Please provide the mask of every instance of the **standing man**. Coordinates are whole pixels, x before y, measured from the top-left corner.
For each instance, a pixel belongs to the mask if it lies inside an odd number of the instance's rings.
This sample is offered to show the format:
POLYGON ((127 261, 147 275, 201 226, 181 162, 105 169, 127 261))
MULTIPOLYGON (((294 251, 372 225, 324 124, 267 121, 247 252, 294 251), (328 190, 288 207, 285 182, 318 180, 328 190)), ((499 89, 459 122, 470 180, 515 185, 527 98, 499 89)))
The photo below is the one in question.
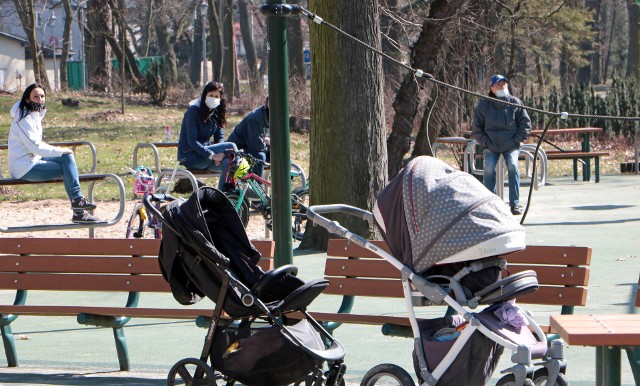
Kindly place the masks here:
MULTIPOLYGON (((525 108, 510 106, 483 98, 478 104, 475 111, 472 130, 472 136, 484 149, 484 166, 483 183, 491 192, 496 193, 496 166, 501 154, 507 164, 509 187, 509 203, 512 215, 521 215, 523 211, 519 201, 520 172, 518 166, 520 143, 528 137, 531 129, 531 120, 525 108)), ((490 78, 490 89, 489 96, 514 104, 522 106, 522 101, 510 94, 508 88, 508 79, 501 75, 495 75, 490 78)))
MULTIPOLYGON (((270 139, 268 135, 269 127, 269 114, 268 95, 263 105, 250 112, 235 128, 226 141, 235 143, 238 149, 244 149, 245 152, 263 161, 269 160, 269 149, 270 139)), ((262 177, 263 173, 264 165, 261 163, 254 166, 254 173, 262 177)))

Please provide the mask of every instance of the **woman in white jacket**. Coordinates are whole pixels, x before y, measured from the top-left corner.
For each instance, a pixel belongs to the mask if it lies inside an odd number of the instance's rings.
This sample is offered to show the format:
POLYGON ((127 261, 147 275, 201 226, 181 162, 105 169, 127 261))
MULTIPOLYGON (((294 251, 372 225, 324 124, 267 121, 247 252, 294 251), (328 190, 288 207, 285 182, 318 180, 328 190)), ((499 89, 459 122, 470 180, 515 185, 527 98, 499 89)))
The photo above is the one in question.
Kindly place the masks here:
POLYGON ((31 181, 44 181, 59 177, 63 178, 65 190, 70 200, 73 213, 72 222, 79 223, 92 223, 98 221, 96 217, 85 211, 97 208, 95 204, 85 199, 82 193, 79 181, 77 168, 72 149, 53 146, 43 141, 42 120, 46 114, 45 99, 45 93, 43 87, 34 83, 26 88, 20 101, 16 102, 11 109, 12 122, 9 133, 8 144, 8 165, 12 177, 31 181))

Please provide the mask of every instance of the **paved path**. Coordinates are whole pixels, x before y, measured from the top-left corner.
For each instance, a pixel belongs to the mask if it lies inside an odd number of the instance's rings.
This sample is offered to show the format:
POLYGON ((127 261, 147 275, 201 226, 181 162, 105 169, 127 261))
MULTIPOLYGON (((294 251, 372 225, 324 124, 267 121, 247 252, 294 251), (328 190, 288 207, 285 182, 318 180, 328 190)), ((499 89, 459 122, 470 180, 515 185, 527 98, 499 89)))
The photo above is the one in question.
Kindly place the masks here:
MULTIPOLYGON (((196 327, 192 322, 134 319, 126 330, 133 371, 122 373, 115 371, 118 367, 111 331, 78 325, 73 318, 20 317, 12 324, 16 338, 24 337, 16 341, 21 367, 16 369, 0 368, 0 385, 164 385, 166 373, 175 362, 186 357, 199 357, 206 331, 196 327)), ((564 178, 550 180, 551 184, 534 193, 526 224, 528 243, 552 245, 569 244, 593 247, 593 258, 587 308, 577 309, 578 313, 609 313, 627 312, 632 285, 637 282, 640 271, 640 231, 640 175, 602 176, 601 183, 597 184, 564 178)), ((346 325, 337 330, 337 336, 347 349, 348 384, 355 385, 369 368, 379 363, 390 362, 401 365, 413 375, 411 355, 412 343, 410 339, 383 337, 376 327, 346 325)), ((593 385, 595 377, 594 348, 569 346, 567 377, 572 385, 593 385)), ((325 254, 297 252, 293 262, 300 267, 299 276, 306 279, 322 277, 325 254)), ((109 303, 117 304, 123 301, 118 295, 102 294, 95 297, 61 294, 33 294, 29 302, 48 302, 51 298, 65 296, 73 301, 109 303)), ((372 310, 402 314, 403 302, 357 299, 355 312, 372 310)), ((321 296, 311 305, 313 310, 336 310, 336 298, 321 296)), ((559 311, 553 307, 530 307, 537 321, 547 323, 549 314, 559 311)), ((626 357, 622 357, 623 386, 634 384, 626 357)), ((175 306, 174 300, 165 298, 144 298, 149 304, 162 303, 175 306)), ((0 302, 10 302, 14 299, 10 293, 0 291, 0 302)), ((509 367, 508 356, 505 352, 499 370, 509 367)), ((492 384, 501 376, 496 371, 492 384)), ((433 308, 434 317, 441 312, 433 308)), ((521 194, 526 198, 526 187, 521 194)), ((0 354, 0 363, 6 364, 0 354)))

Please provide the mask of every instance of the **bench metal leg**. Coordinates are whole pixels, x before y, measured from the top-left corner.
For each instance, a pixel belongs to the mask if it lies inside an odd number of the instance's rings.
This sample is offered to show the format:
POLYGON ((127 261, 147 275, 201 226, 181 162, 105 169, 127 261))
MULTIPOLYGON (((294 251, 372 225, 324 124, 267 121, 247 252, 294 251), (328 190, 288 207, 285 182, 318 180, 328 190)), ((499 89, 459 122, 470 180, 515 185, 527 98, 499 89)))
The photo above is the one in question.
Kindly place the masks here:
POLYGON ((130 362, 128 354, 128 350, 126 340, 124 333, 124 327, 117 328, 113 327, 113 332, 120 368, 121 371, 130 371, 130 362))
POLYGON ((12 330, 10 325, 2 325, 0 329, 2 336, 3 343, 7 360, 8 367, 17 367, 18 365, 17 353, 13 336, 12 330))
POLYGON ((621 348, 618 346, 596 346, 596 386, 606 386, 621 385, 621 348))
POLYGON ((574 181, 576 181, 578 177, 577 178, 578 174, 577 162, 578 164, 577 158, 573 158, 573 171, 574 181))
POLYGON ((595 182, 598 183, 599 183, 600 179, 599 160, 600 157, 598 156, 595 157, 595 182))
POLYGON ((626 348, 627 354, 629 361, 630 366, 635 380, 636 385, 640 385, 640 346, 636 346, 634 347, 626 348))

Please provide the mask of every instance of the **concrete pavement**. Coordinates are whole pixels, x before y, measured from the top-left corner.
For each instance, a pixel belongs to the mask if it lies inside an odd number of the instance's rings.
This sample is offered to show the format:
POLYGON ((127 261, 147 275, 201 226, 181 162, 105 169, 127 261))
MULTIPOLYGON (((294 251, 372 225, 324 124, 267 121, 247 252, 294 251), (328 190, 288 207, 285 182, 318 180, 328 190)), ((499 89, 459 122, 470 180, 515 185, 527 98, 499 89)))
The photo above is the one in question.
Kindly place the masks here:
MULTIPOLYGON (((139 319, 132 320, 125 331, 131 356, 132 372, 117 372, 118 365, 111 331, 79 325, 70 317, 33 317, 21 316, 12 324, 21 367, 13 369, 0 366, 0 385, 166 385, 166 373, 175 362, 185 357, 199 357, 205 332, 192 322, 139 319)), ((577 309, 576 313, 627 313, 632 288, 640 273, 640 254, 637 250, 640 243, 640 176, 632 175, 603 176, 600 183, 574 181, 570 178, 553 178, 550 184, 533 193, 532 204, 525 223, 528 244, 589 246, 593 248, 589 294, 586 307, 577 309)), ((376 326, 344 325, 336 331, 336 336, 347 349, 347 384, 357 384, 367 370, 377 364, 390 361, 402 366, 414 376, 411 357, 412 343, 411 339, 383 337, 376 326)), ((567 378, 572 385, 595 385, 595 350, 591 347, 568 347, 567 352, 568 365, 567 378)), ((36 293, 29 294, 28 304, 45 304, 53 300, 77 302, 122 304, 121 295, 99 294, 36 293)), ((300 267, 299 276, 305 279, 322 277, 326 254, 295 251, 294 263, 300 267)), ((399 301, 361 298, 356 300, 356 312, 403 314, 404 303, 399 301)), ((319 311, 335 311, 339 305, 337 298, 323 295, 312 304, 311 309, 319 311)), ((556 307, 527 307, 540 323, 547 323, 549 314, 560 312, 556 307)), ((170 298, 157 296, 142 299, 147 305, 176 307, 177 303, 170 298)), ((627 360, 622 356, 623 385, 635 385, 627 360)), ((505 353, 491 383, 495 384, 500 375, 498 371, 509 367, 509 353, 505 353)), ((13 301, 13 293, 0 290, 0 301, 5 304, 13 301)), ((441 315, 442 310, 435 307, 425 313, 435 317, 441 315)), ((527 195, 526 186, 521 189, 523 200, 527 195)), ((5 366, 4 357, 0 354, 0 365, 5 366)))

